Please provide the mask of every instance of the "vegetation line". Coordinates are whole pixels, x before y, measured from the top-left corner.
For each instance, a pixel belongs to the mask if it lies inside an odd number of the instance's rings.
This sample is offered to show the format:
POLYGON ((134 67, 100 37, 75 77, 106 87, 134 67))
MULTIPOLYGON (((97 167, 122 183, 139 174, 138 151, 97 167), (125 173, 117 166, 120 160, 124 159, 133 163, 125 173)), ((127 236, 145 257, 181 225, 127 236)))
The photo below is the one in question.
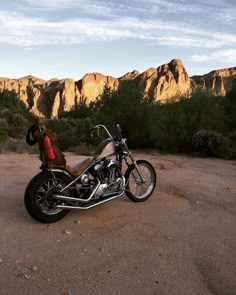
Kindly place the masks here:
MULTIPOLYGON (((110 128, 114 127, 115 123, 119 122, 122 128, 124 136, 128 138, 129 147, 138 149, 149 148, 162 152, 175 153, 197 153, 201 155, 236 159, 236 81, 234 81, 231 90, 224 96, 216 96, 211 92, 198 89, 189 97, 180 97, 172 99, 163 104, 154 101, 135 89, 123 83, 117 91, 112 91, 108 88, 104 89, 103 95, 97 100, 88 104, 85 100, 73 110, 60 113, 58 119, 47 121, 48 128, 57 134, 59 147, 64 151, 72 151, 80 153, 84 153, 93 142, 89 134, 90 128, 97 123, 105 124, 110 128)), ((27 130, 34 118, 33 114, 28 111, 23 103, 18 98, 16 93, 11 91, 2 91, 0 95, 0 153, 12 152, 26 152, 33 149, 24 143, 25 135, 27 130)))

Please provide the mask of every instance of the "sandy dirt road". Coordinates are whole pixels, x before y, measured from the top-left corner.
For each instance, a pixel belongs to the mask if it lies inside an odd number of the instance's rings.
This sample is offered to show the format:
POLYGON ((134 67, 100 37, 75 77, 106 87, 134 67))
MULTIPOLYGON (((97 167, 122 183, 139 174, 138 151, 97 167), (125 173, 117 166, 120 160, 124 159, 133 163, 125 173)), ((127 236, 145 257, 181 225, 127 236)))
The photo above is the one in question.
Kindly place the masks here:
MULTIPOLYGON (((36 155, 0 155, 0 223, 1 227, 0 238, 0 295, 38 295, 123 294, 207 294, 236 294, 236 162, 216 159, 204 159, 181 156, 148 154, 136 154, 136 159, 144 158, 152 162, 158 175, 157 187, 151 198, 143 203, 133 203, 126 196, 86 211, 72 211, 61 221, 50 225, 37 223, 26 212, 23 201, 25 187, 33 175, 39 171, 40 163, 36 155)), ((68 164, 75 164, 85 157, 72 155, 67 155, 68 164)))

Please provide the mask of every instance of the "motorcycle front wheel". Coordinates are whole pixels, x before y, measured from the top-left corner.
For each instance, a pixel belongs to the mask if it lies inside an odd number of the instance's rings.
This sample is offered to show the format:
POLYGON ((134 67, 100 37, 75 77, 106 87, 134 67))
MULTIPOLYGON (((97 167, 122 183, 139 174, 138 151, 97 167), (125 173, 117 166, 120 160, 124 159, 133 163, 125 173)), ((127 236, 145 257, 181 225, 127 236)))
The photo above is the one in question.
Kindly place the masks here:
MULTIPOLYGON (((58 208, 57 205, 59 201, 52 196, 57 193, 71 181, 69 177, 61 173, 55 173, 55 179, 50 172, 41 172, 32 179, 28 185, 25 191, 25 198, 24 196, 25 207, 30 215, 36 220, 44 223, 48 223, 55 222, 63 218, 69 211, 61 208, 58 208)), ((62 194, 69 194, 67 189, 62 194)))
POLYGON ((133 164, 127 170, 125 174, 126 184, 126 194, 128 198, 135 202, 141 202, 146 200, 150 197, 154 190, 156 185, 156 173, 154 167, 148 161, 144 160, 138 160, 136 162, 141 173, 145 181, 143 183, 136 168, 133 164))

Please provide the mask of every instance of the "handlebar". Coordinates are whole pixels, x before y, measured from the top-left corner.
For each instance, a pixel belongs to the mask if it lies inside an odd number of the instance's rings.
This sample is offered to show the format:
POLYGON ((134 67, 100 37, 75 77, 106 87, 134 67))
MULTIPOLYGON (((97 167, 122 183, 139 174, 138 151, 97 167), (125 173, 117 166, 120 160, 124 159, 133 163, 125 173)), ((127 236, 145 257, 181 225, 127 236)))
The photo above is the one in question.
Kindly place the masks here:
POLYGON ((104 125, 100 124, 99 124, 95 126, 90 130, 92 130, 102 128, 104 129, 107 134, 110 138, 113 138, 109 131, 108 130, 104 125))
POLYGON ((120 141, 122 138, 122 131, 119 124, 117 123, 116 125, 119 139, 120 141))
MULTIPOLYGON (((92 130, 90 131, 101 128, 104 129, 107 134, 109 138, 113 139, 113 137, 105 126, 101 124, 99 124, 97 125, 90 129, 92 130)), ((119 124, 116 124, 118 134, 119 140, 122 138, 122 131, 119 124)))

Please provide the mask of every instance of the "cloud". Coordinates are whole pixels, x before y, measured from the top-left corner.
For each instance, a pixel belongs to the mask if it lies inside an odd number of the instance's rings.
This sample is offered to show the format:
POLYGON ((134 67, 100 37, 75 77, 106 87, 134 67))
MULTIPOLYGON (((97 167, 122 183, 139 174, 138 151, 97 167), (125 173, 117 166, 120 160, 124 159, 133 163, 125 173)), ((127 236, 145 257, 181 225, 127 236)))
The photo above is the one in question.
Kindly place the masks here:
MULTIPOLYGON (((138 16, 127 16, 104 18, 98 18, 90 16, 78 16, 68 19, 60 19, 50 20, 45 17, 40 17, 30 16, 24 13, 5 11, 0 11, 0 24, 1 28, 0 37, 0 44, 9 44, 23 46, 36 46, 65 44, 67 45, 98 41, 102 41, 132 39, 141 39, 152 44, 159 45, 167 45, 176 47, 193 48, 221 48, 226 46, 236 46, 236 36, 228 33, 220 33, 204 28, 189 25, 183 21, 163 20, 160 18, 151 19, 145 18, 142 19, 138 16)), ((35 2, 41 7, 47 3, 53 7, 60 7, 65 5, 65 0, 52 0, 48 2, 45 0, 35 2)), ((180 2, 157 0, 159 1, 149 0, 150 3, 158 3, 164 5, 172 3, 180 7, 185 4, 185 1, 180 2)), ((82 1, 68 0, 68 5, 81 5, 82 1)), ((97 3, 96 1, 88 1, 84 8, 85 10, 97 3)), ((118 5, 111 1, 109 3, 113 4, 121 10, 124 9, 123 4, 118 5)), ((36 1, 30 0, 24 0, 32 4, 36 1)), ((105 2, 101 2, 99 7, 102 8, 105 2)), ((108 9, 113 9, 111 5, 108 9)))
POLYGON ((86 0, 49 0, 19 0, 24 2, 26 5, 18 5, 18 9, 22 8, 27 10, 52 11, 56 12, 62 10, 67 11, 73 9, 78 14, 96 15, 106 17, 135 16, 139 15, 141 19, 146 16, 153 17, 167 15, 181 15, 184 17, 188 17, 195 14, 196 18, 195 21, 204 17, 211 18, 223 23, 228 22, 234 22, 236 17, 236 9, 234 5, 225 0, 200 0, 196 2, 190 2, 187 0, 146 0, 145 2, 142 0, 132 0, 134 1, 121 0, 118 2, 115 0, 86 0))
MULTIPOLYGON (((68 1, 62 0, 49 0, 51 1, 45 0, 40 0, 36 1, 32 0, 23 0, 23 3, 24 1, 26 5, 29 5, 35 7, 36 9, 40 9, 47 8, 48 10, 55 9, 59 9, 71 7, 79 7, 83 2, 84 1, 76 0, 66 0, 68 1)), ((85 5, 91 2, 92 1, 86 1, 85 5)))
POLYGON ((223 64, 236 64, 236 49, 227 49, 223 50, 215 51, 207 55, 194 55, 190 57, 190 60, 194 62, 208 62, 213 60, 217 60, 219 62, 223 64))
POLYGON ((0 24, 1 28, 0 39, 0 43, 5 44, 10 44, 24 46, 33 46, 55 44, 76 44, 93 41, 100 41, 116 39, 140 37, 140 35, 133 30, 130 30, 123 25, 122 24, 96 20, 90 19, 75 19, 64 21, 53 22, 38 18, 29 18, 17 13, 5 12, 6 13, 0 12, 0 24))
POLYGON ((79 15, 84 14, 90 15, 107 17, 111 16, 113 12, 112 11, 118 7, 122 7, 122 11, 123 10, 123 6, 119 4, 119 5, 111 2, 103 1, 89 0, 85 1, 77 0, 49 0, 51 1, 45 0, 40 0, 36 1, 32 0, 23 0, 28 5, 23 9, 26 11, 32 9, 32 7, 36 10, 44 12, 49 10, 49 12, 53 11, 56 13, 59 11, 63 11, 65 12, 73 9, 73 12, 79 15))

